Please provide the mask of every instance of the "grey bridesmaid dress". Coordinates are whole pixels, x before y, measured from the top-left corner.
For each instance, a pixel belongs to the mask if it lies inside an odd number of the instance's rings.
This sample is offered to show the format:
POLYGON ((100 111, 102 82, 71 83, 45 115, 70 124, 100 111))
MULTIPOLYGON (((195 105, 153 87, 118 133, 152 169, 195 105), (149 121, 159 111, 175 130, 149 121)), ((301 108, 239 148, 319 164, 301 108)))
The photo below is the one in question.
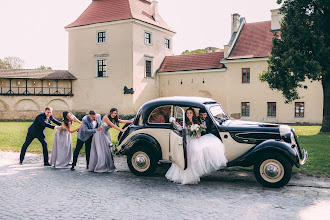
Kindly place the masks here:
POLYGON ((102 129, 102 130, 96 132, 93 137, 91 147, 89 166, 89 171, 98 172, 115 172, 117 171, 115 167, 113 158, 110 146, 111 142, 111 139, 109 129, 112 127, 103 121, 101 125, 102 129))
POLYGON ((53 144, 51 155, 51 163, 52 167, 57 168, 70 168, 70 164, 72 160, 72 146, 71 133, 68 131, 63 127, 63 130, 59 131, 59 130, 56 131, 54 139, 53 144))

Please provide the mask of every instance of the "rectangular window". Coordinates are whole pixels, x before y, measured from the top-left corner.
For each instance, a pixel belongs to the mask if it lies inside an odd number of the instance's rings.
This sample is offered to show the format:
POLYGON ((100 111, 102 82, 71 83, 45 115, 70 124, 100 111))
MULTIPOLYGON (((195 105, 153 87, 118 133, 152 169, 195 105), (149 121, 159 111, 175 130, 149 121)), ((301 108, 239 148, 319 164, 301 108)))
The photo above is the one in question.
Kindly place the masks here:
POLYGON ((267 116, 270 117, 276 117, 276 102, 267 102, 267 116))
POLYGON ((295 117, 304 117, 304 102, 295 102, 295 117))
POLYGON ((148 45, 152 44, 151 33, 149 32, 145 32, 145 44, 150 44, 148 45))
POLYGON ((145 77, 152 77, 152 58, 146 57, 145 58, 145 77))
POLYGON ((242 83, 250 83, 250 68, 242 68, 242 83))
POLYGON ((170 49, 170 40, 166 38, 165 39, 165 49, 170 49))
POLYGON ((241 112, 242 116, 250 116, 250 103, 248 102, 241 102, 241 112))
POLYGON ((98 60, 97 61, 97 77, 103 77, 107 76, 107 64, 106 64, 107 62, 106 61, 108 60, 104 59, 100 59, 98 60))
POLYGON ((98 32, 97 35, 97 43, 105 43, 106 41, 106 32, 104 31, 100 31, 102 32, 98 32))

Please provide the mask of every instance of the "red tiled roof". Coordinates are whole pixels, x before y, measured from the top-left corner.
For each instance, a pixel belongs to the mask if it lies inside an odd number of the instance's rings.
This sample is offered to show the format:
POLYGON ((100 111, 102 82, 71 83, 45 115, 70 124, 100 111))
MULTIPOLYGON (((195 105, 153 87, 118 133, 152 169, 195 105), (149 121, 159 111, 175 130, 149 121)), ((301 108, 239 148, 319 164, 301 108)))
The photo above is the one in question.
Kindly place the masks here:
POLYGON ((215 69, 219 69, 224 67, 224 66, 220 61, 224 56, 224 52, 215 52, 213 53, 189 54, 188 55, 166 56, 159 70, 159 72, 172 72, 179 71, 196 70, 215 69))
POLYGON ((246 23, 242 30, 238 39, 228 59, 250 58, 267 57, 271 52, 272 44, 272 40, 274 32, 271 32, 271 21, 263 21, 265 22, 246 23))
POLYGON ((93 1, 85 11, 80 15, 76 21, 66 26, 65 28, 77 27, 86 25, 106 22, 123 20, 130 19, 137 19, 162 28, 170 31, 174 32, 165 22, 159 15, 159 21, 157 22, 153 19, 152 12, 153 7, 151 2, 144 0, 99 0, 97 1, 93 1))

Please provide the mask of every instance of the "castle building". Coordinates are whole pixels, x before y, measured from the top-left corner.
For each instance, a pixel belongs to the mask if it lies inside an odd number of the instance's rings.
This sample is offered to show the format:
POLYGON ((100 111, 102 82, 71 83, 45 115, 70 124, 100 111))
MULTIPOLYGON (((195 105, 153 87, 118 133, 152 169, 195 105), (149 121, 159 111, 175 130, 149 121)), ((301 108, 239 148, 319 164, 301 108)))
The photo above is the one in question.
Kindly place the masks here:
POLYGON ((80 112, 85 112, 92 108, 99 112, 108 112, 111 107, 117 107, 121 114, 134 114, 143 103, 149 100, 159 97, 159 80, 157 71, 166 56, 173 55, 173 45, 172 40, 175 33, 165 22, 158 13, 158 4, 156 1, 150 2, 146 0, 100 0, 92 2, 90 6, 86 9, 76 21, 65 27, 69 34, 69 72, 78 78, 74 83, 75 96, 73 102, 74 110, 80 112))
POLYGON ((274 32, 279 32, 281 17, 277 10, 271 10, 271 21, 247 23, 245 19, 238 14, 233 14, 231 20, 231 37, 223 52, 183 55, 173 55, 173 38, 176 32, 166 24, 159 14, 157 1, 139 0, 93 0, 88 8, 79 16, 77 20, 65 27, 69 35, 69 66, 68 71, 43 73, 36 78, 31 78, 34 74, 32 70, 24 70, 21 74, 24 85, 28 95, 15 92, 8 93, 8 83, 15 83, 14 72, 0 70, 1 82, 7 85, 1 84, 0 103, 0 118, 5 119, 8 112, 14 113, 18 111, 17 117, 30 118, 39 111, 47 104, 52 105, 54 109, 59 111, 68 109, 76 113, 86 113, 91 109, 104 114, 108 112, 110 108, 117 107, 122 115, 134 115, 143 103, 155 98, 170 96, 199 96, 211 98, 219 102, 231 117, 245 120, 281 123, 311 123, 320 124, 322 120, 323 98, 322 87, 319 82, 306 82, 308 89, 299 91, 302 98, 289 104, 285 104, 281 93, 270 89, 267 83, 262 83, 258 78, 261 73, 268 70, 268 57, 271 51, 274 32), (33 87, 33 80, 38 79, 41 84, 47 79, 46 74, 59 77, 51 79, 57 86, 45 85, 54 88, 54 92, 48 92, 47 101, 43 99, 26 87, 33 87), (66 88, 67 94, 56 89, 61 85, 66 88), (22 107, 22 101, 29 104, 22 107))

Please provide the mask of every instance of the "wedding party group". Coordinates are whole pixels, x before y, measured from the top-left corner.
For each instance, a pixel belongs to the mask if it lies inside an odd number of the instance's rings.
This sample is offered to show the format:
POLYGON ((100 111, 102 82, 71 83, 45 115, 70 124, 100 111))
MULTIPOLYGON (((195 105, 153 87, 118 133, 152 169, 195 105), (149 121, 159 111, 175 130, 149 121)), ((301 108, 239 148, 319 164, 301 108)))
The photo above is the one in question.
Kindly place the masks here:
POLYGON ((128 128, 123 129, 119 127, 119 123, 133 123, 129 120, 122 120, 118 118, 118 111, 116 108, 112 108, 109 114, 105 115, 101 120, 101 116, 92 110, 82 118, 82 121, 78 120, 73 114, 67 111, 63 112, 63 117, 62 122, 55 119, 52 114, 52 108, 48 106, 44 109, 46 110, 37 116, 32 124, 28 129, 26 139, 21 149, 19 165, 20 163, 22 166, 26 151, 31 142, 36 138, 41 142, 43 148, 44 166, 51 166, 55 168, 70 168, 74 171, 80 151, 85 144, 86 161, 88 170, 96 172, 116 172, 116 170, 111 150, 112 143, 109 131, 111 127, 123 132, 128 128), (46 127, 57 130, 55 134, 51 155, 51 159, 49 164, 47 143, 44 130, 46 127), (72 156, 72 146, 71 133, 75 132, 78 131, 76 147, 72 156), (74 122, 80 123, 80 127, 73 129, 72 128, 74 122), (51 123, 58 125, 56 126, 52 125, 51 123))
MULTIPOLYGON (((82 121, 78 120, 73 114, 67 111, 63 112, 63 118, 61 123, 52 116, 52 107, 46 107, 44 112, 40 113, 29 128, 27 134, 26 139, 22 147, 20 157, 20 163, 22 165, 27 148, 36 137, 41 143, 43 148, 44 165, 56 168, 71 168, 71 170, 75 170, 79 153, 83 146, 85 146, 87 169, 94 172, 115 172, 117 171, 115 166, 111 149, 112 144, 109 130, 111 127, 125 133, 127 128, 120 128, 118 123, 133 123, 133 121, 127 120, 122 120, 118 118, 118 109, 112 108, 109 113, 101 119, 101 115, 92 110, 82 118, 82 121), (49 162, 47 144, 44 131, 46 127, 57 130, 55 134, 51 156, 50 164, 49 162), (71 133, 78 131, 76 147, 72 156, 72 146, 71 133), (80 123, 80 127, 73 129, 72 128, 74 122, 80 123), (50 124, 55 123, 57 126, 50 124)), ((225 155, 225 147, 221 140, 210 132, 211 123, 205 110, 201 109, 197 118, 194 108, 188 108, 185 113, 185 117, 187 132, 187 168, 183 170, 173 163, 165 175, 167 179, 176 183, 185 184, 196 184, 200 181, 200 177, 204 175, 218 170, 226 166, 227 162, 225 155)))

